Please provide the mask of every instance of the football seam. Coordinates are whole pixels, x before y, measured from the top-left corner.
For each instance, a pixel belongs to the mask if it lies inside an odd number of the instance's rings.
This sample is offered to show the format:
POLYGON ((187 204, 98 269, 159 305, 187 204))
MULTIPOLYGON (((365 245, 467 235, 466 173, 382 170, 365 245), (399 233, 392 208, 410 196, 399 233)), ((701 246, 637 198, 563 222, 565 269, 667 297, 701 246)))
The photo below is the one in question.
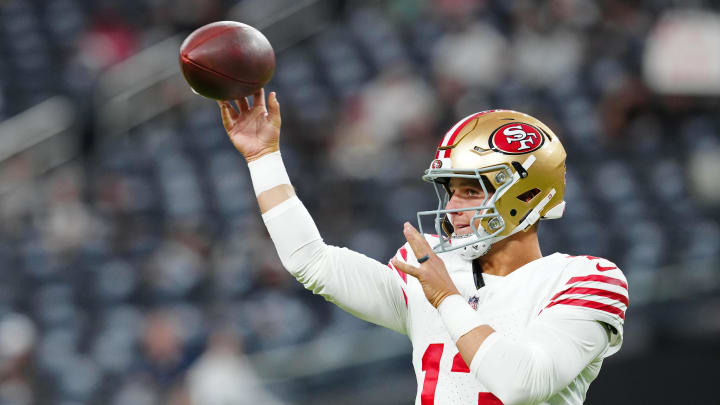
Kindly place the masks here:
POLYGON ((238 79, 213 69, 200 64, 194 61, 185 55, 181 55, 183 61, 191 64, 196 67, 224 78, 232 80, 242 84, 252 85, 256 85, 261 82, 257 82, 249 81, 238 79))
POLYGON ((188 50, 186 50, 185 54, 189 55, 189 53, 196 49, 205 43, 221 35, 227 31, 231 30, 236 27, 226 27, 213 35, 196 44, 195 45, 194 47, 188 50))

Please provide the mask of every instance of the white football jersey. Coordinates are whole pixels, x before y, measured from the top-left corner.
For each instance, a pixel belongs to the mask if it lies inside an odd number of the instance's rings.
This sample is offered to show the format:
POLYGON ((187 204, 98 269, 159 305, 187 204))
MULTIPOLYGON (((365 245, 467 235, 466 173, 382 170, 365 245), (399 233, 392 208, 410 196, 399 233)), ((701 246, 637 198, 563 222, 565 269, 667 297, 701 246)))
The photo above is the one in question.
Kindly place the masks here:
MULTIPOLYGON (((485 286, 477 289, 474 282, 471 263, 453 252, 440 254, 450 275, 462 296, 487 319, 489 325, 509 338, 517 337, 532 320, 548 315, 603 322, 611 327, 611 342, 608 350, 591 363, 564 389, 548 400, 547 404, 578 404, 583 402, 589 385, 599 373, 603 358, 617 352, 622 342, 624 318, 628 303, 627 281, 620 269, 611 261, 591 256, 573 256, 555 253, 524 265, 505 277, 483 275, 485 286)), ((418 281, 397 271, 407 311, 405 320, 407 333, 413 345, 413 364, 417 379, 418 389, 415 403, 419 405, 442 404, 503 404, 474 377, 445 328, 437 310, 428 302, 418 281)), ((398 251, 396 258, 413 265, 419 265, 407 243, 398 251)), ((436 237, 425 235, 432 246, 437 243, 436 237)))
MULTIPOLYGON (((413 364, 417 379, 418 389, 415 404, 420 405, 445 404, 497 405, 502 403, 475 375, 499 376, 500 369, 484 370, 482 360, 471 370, 459 354, 455 344, 447 332, 439 312, 428 302, 418 281, 397 270, 390 264, 386 265, 354 251, 325 244, 306 209, 296 196, 265 213, 263 217, 285 267, 304 286, 357 317, 408 335, 413 345, 413 364)), ((486 285, 478 290, 475 286, 471 262, 463 259, 455 251, 439 255, 462 296, 478 311, 478 317, 496 330, 495 348, 485 355, 485 359, 499 351, 500 343, 518 342, 524 348, 521 339, 538 325, 570 324, 584 329, 587 321, 587 331, 566 330, 581 347, 560 346, 560 352, 568 350, 568 359, 557 357, 552 372, 563 371, 562 386, 551 386, 559 380, 533 380, 526 386, 546 399, 545 404, 558 405, 582 404, 589 385, 598 374, 603 359, 619 350, 622 341, 624 316, 628 303, 628 292, 625 277, 615 264, 604 259, 590 256, 573 256, 557 253, 536 260, 521 267, 504 277, 482 275, 486 285), (585 352, 592 345, 582 340, 586 332, 603 332, 611 339, 591 353, 588 365, 584 356, 578 364, 570 355, 585 352), (595 320, 608 327, 598 330, 595 320)), ((397 253, 396 258, 412 265, 419 265, 407 243, 397 253)), ((431 246, 437 244, 437 237, 425 235, 431 246)), ((499 383, 487 377, 486 383, 499 383)))

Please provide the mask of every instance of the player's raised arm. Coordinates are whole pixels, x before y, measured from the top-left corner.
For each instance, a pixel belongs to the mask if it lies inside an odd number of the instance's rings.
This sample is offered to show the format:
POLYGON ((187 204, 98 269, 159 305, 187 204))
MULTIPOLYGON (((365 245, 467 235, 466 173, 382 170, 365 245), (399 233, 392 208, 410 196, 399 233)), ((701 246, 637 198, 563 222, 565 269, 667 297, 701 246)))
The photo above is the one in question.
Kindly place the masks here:
POLYGON ((279 153, 279 142, 281 123, 280 106, 275 92, 271 92, 266 106, 264 88, 253 96, 254 104, 251 108, 246 98, 235 101, 235 107, 228 101, 218 101, 221 111, 223 125, 236 149, 242 154, 248 163, 253 179, 253 185, 262 214, 296 195, 290 183, 279 153))
POLYGON ((224 127, 236 149, 243 155, 248 163, 254 189, 264 220, 284 267, 309 289, 360 318, 400 332, 405 332, 407 311, 399 275, 384 265, 359 253, 327 245, 323 241, 311 216, 295 193, 283 163, 279 146, 281 122, 280 107, 275 93, 271 92, 266 105, 264 90, 253 94, 253 106, 245 99, 237 100, 233 103, 226 101, 218 102, 224 127))

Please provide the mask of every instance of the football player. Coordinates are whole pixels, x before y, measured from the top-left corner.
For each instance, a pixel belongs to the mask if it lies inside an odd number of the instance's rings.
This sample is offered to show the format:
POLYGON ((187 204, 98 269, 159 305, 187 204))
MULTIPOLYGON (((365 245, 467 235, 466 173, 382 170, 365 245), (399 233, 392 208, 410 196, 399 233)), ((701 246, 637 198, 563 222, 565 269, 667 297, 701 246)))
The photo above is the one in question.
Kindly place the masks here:
POLYGON ((328 245, 322 239, 308 211, 294 193, 279 151, 280 109, 275 92, 266 101, 262 91, 255 94, 252 108, 246 100, 219 103, 224 126, 237 150, 246 158, 262 215, 284 266, 307 288, 358 317, 407 335, 413 344, 413 360, 418 386, 415 404, 581 404, 604 359, 618 351, 622 343, 625 312, 628 305, 627 281, 618 266, 604 258, 557 253, 542 256, 537 235, 538 220, 560 218, 564 212, 565 162, 566 153, 558 137, 540 121, 523 113, 505 110, 482 111, 462 119, 444 135, 423 179, 432 183, 439 200, 437 210, 418 212, 418 219, 429 214, 434 220, 435 234, 424 233, 406 222, 403 231, 408 242, 386 266, 357 252, 328 245))

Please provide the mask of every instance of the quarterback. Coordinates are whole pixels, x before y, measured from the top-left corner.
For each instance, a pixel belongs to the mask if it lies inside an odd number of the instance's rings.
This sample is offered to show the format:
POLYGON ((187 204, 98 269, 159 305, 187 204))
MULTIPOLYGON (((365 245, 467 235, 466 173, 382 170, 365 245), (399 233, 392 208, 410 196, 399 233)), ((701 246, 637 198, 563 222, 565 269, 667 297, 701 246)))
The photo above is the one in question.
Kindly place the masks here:
POLYGON ((252 108, 246 99, 219 103, 224 127, 237 150, 245 156, 265 224, 285 268, 308 289, 358 317, 407 335, 413 346, 413 363, 418 385, 415 405, 446 404, 582 404, 590 383, 597 377, 604 359, 620 350, 629 291, 624 275, 614 263, 603 258, 555 253, 543 257, 540 250, 537 231, 539 220, 560 218, 564 212, 565 164, 566 153, 558 137, 538 119, 509 109, 478 112, 462 119, 443 136, 423 178, 432 184, 439 201, 436 210, 418 212, 419 231, 406 222, 403 231, 407 242, 387 265, 347 249, 325 244, 308 212, 295 194, 279 152, 280 107, 274 92, 266 100, 262 91, 255 94, 252 108), (422 216, 431 216, 435 227, 431 234, 422 231, 422 216))

